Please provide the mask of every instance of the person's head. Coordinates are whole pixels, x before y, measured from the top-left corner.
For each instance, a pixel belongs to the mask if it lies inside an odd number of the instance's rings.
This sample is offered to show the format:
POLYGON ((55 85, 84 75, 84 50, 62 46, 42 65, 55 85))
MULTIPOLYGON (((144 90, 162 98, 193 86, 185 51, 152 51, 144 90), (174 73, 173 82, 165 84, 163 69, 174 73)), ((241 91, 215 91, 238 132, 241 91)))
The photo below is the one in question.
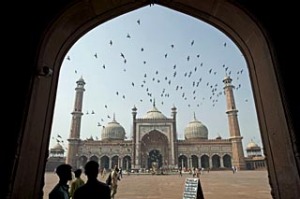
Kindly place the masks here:
POLYGON ((117 172, 119 172, 119 168, 117 167, 116 166, 114 170, 117 172))
POLYGON ((78 169, 74 171, 75 177, 78 178, 81 176, 82 172, 82 170, 80 169, 78 169))
POLYGON ((59 165, 56 169, 56 174, 59 176, 60 180, 60 181, 65 182, 70 181, 68 180, 72 180, 72 169, 71 165, 67 164, 63 164, 59 165))
POLYGON ((97 178, 97 177, 99 170, 99 165, 96 161, 90 160, 92 161, 87 162, 84 169, 86 170, 84 171, 87 176, 89 179, 92 178, 97 178))

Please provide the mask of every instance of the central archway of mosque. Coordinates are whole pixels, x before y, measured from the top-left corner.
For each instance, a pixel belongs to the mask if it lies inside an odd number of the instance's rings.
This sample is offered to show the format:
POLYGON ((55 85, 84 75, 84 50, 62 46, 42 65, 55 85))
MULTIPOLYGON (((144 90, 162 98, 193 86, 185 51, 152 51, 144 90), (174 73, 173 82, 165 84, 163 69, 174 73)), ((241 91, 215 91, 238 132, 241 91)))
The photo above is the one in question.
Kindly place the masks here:
POLYGON ((162 168, 167 166, 169 154, 168 147, 168 140, 167 136, 160 132, 156 130, 154 130, 144 135, 141 141, 142 145, 141 146, 141 167, 147 169, 153 168, 154 165, 157 168, 162 168))
POLYGON ((162 156, 160 152, 161 151, 159 151, 155 149, 149 152, 148 163, 148 168, 153 168, 157 169, 162 167, 162 156))

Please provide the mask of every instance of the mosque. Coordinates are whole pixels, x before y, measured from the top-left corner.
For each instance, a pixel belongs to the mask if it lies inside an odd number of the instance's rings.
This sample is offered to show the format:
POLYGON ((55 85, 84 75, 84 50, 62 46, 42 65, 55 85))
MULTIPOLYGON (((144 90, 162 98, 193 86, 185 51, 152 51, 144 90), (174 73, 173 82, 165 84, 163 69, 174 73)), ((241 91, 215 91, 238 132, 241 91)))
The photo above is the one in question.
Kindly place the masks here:
POLYGON ((174 169, 181 168, 186 169, 197 168, 201 168, 213 170, 230 169, 234 166, 239 170, 266 168, 265 157, 262 156, 260 147, 252 141, 246 147, 247 157, 244 156, 242 137, 240 132, 236 107, 233 92, 234 86, 231 84, 232 80, 228 75, 223 80, 226 99, 227 109, 226 113, 228 117, 229 129, 229 137, 225 139, 219 136, 214 139, 208 139, 208 129, 202 122, 197 119, 195 113, 193 120, 189 122, 184 130, 184 139, 180 140, 177 136, 176 119, 177 111, 176 107, 171 107, 171 117, 166 117, 163 113, 159 111, 154 102, 152 108, 141 118, 137 117, 137 108, 133 106, 132 111, 132 140, 126 139, 126 131, 114 116, 111 121, 102 129, 100 141, 92 138, 84 140, 80 139, 80 133, 81 119, 83 115, 82 108, 85 81, 81 77, 77 82, 75 97, 74 109, 72 113, 72 117, 67 156, 63 157, 64 151, 63 147, 59 143, 50 150, 50 155, 47 163, 46 170, 51 170, 60 162, 65 162, 70 164, 76 168, 82 168, 88 160, 94 160, 98 162, 101 168, 110 169, 115 165, 130 171, 151 169, 153 166, 164 169, 174 169))

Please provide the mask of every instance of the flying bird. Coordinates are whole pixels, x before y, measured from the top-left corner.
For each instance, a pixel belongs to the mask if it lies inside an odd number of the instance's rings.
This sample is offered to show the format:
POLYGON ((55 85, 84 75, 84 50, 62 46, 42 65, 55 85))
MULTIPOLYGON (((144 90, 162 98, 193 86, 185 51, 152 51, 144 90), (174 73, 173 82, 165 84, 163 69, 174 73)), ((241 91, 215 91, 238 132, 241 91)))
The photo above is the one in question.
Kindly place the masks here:
POLYGON ((140 19, 138 19, 137 22, 140 26, 140 19))

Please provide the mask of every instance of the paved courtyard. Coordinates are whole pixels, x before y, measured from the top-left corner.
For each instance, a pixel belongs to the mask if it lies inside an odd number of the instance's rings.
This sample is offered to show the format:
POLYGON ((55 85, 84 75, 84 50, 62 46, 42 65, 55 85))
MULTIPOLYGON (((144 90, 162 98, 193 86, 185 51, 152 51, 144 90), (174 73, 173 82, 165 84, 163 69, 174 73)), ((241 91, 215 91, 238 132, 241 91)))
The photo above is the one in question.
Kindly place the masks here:
MULTIPOLYGON (((201 184, 205 199, 271 199, 270 191, 270 187, 268 183, 267 171, 239 171, 234 174, 230 171, 211 171, 208 173, 206 172, 200 176, 201 184)), ((119 183, 118 192, 116 195, 115 199, 182 199, 186 178, 191 178, 192 176, 188 174, 183 174, 182 178, 178 174, 172 175, 137 175, 123 175, 123 177, 119 183)), ((48 199, 48 192, 54 187, 58 180, 58 177, 53 173, 46 173, 45 176, 44 199, 48 199)), ((99 181, 105 181, 105 179, 99 176, 99 181)), ((86 180, 84 173, 81 177, 86 180)))

